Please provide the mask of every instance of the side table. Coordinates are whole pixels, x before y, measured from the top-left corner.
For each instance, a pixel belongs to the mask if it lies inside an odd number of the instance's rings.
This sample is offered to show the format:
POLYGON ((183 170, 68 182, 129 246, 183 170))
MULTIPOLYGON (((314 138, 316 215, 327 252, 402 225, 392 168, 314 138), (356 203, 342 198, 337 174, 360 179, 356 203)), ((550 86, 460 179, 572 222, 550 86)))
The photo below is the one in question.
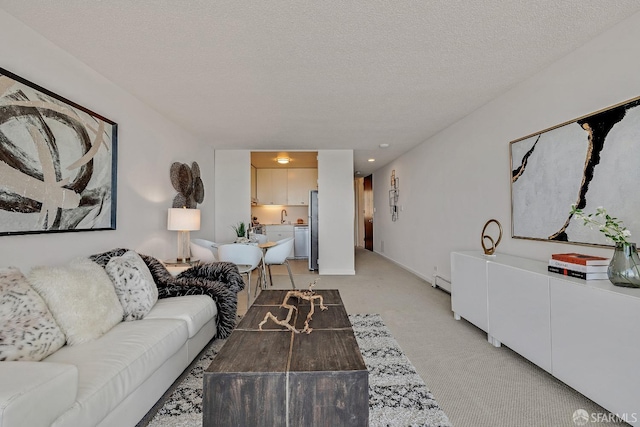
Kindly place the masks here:
POLYGON ((167 269, 173 276, 177 276, 180 273, 188 269, 193 266, 198 265, 201 261, 198 259, 193 259, 193 258, 188 261, 184 261, 176 259, 162 261, 164 265, 167 269))

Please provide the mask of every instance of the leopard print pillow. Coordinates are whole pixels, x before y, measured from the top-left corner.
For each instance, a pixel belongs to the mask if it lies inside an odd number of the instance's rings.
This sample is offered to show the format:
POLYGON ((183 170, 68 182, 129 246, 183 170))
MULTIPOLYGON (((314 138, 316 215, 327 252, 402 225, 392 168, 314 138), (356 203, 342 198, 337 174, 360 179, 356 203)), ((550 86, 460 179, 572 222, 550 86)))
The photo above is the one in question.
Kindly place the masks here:
POLYGON ((66 338, 42 298, 31 286, 20 270, 14 267, 0 268, 0 330, 0 361, 39 361, 58 350, 65 344, 66 338))
POLYGON ((128 251, 121 256, 116 256, 111 258, 105 267, 107 273, 113 282, 117 295, 124 310, 124 321, 140 320, 148 313, 158 300, 158 289, 148 268, 140 256, 135 251, 128 251))

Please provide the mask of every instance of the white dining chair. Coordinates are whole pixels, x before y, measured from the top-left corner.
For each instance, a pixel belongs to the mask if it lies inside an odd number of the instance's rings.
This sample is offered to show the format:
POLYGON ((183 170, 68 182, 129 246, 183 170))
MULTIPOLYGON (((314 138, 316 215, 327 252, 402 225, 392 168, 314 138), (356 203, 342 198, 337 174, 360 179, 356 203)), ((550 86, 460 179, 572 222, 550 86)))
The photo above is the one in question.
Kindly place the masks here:
POLYGON ((198 259, 202 262, 216 262, 217 260, 216 254, 218 245, 214 242, 208 240, 202 239, 191 239, 190 246, 192 257, 198 259))
POLYGON ((297 289, 296 288, 291 270, 287 257, 291 252, 294 242, 294 238, 290 237, 277 241, 275 246, 268 248, 264 256, 264 263, 268 270, 269 276, 269 281, 272 285, 271 265, 286 265, 293 289, 297 289))
POLYGON ((254 234, 256 241, 258 244, 265 243, 268 241, 266 234, 254 234))
POLYGON ((224 262, 231 262, 237 265, 240 273, 247 276, 247 300, 249 305, 251 290, 251 275, 252 271, 259 267, 263 257, 263 252, 258 246, 246 244, 225 244, 218 246, 218 260, 224 262))

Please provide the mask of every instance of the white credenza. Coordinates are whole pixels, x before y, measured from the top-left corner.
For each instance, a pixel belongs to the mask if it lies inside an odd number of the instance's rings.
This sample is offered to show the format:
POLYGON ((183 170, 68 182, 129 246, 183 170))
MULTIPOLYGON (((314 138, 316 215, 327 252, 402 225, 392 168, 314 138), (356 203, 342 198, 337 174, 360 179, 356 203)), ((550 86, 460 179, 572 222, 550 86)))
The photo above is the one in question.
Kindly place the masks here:
POLYGON ((617 414, 634 426, 640 426, 640 289, 615 287, 608 280, 584 281, 547 272, 547 263, 503 254, 487 257, 481 251, 451 253, 452 291, 452 309, 456 319, 464 318, 488 333, 488 341, 497 347, 504 344, 613 413, 617 414))

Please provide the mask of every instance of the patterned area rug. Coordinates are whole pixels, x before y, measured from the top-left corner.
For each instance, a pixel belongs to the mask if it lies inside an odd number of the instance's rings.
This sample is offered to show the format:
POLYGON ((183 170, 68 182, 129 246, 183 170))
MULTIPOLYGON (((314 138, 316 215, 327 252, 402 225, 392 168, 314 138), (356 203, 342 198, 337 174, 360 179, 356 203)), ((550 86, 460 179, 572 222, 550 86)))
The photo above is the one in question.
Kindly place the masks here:
MULTIPOLYGON (((393 338, 380 316, 376 314, 357 314, 349 316, 359 346, 369 373, 369 397, 370 413, 369 426, 374 427, 391 427, 418 426, 441 427, 451 426, 450 421, 397 343, 393 338)), ((215 340, 189 373, 177 387, 149 423, 149 427, 200 427, 202 423, 202 382, 203 372, 209 365, 224 343, 224 340, 215 340)))

